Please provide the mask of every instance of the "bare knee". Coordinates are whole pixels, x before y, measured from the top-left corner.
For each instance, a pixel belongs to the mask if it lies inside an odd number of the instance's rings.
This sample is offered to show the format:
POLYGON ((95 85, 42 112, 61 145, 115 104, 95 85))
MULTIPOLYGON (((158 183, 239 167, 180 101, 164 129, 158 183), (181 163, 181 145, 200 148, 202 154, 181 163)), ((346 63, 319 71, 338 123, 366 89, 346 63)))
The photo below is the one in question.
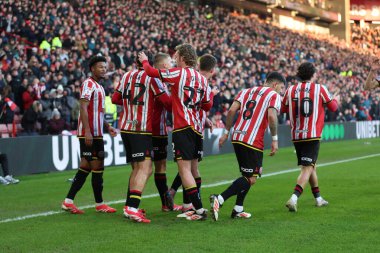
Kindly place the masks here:
POLYGON ((251 176, 253 177, 246 177, 251 186, 255 184, 256 183, 257 177, 255 176, 251 176))

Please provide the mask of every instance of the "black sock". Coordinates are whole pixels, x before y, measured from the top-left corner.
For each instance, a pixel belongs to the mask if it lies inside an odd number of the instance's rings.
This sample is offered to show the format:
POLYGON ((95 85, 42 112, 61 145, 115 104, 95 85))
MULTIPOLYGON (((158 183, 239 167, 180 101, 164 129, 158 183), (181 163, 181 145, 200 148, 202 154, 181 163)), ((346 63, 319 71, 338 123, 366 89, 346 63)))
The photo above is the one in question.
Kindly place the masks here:
POLYGON ((130 196, 130 180, 129 178, 128 186, 127 195, 126 199, 125 206, 127 206, 127 202, 130 196))
POLYGON ((3 173, 4 177, 8 175, 9 175, 9 171, 8 162, 7 155, 5 154, 0 154, 0 163, 2 166, 3 173))
POLYGON ((190 198, 189 197, 186 193, 186 191, 184 187, 182 187, 183 189, 183 204, 190 204, 191 202, 190 198))
POLYGON ((70 189, 66 197, 66 198, 74 200, 75 197, 77 193, 82 187, 86 180, 86 179, 90 172, 86 170, 80 168, 76 174, 73 181, 70 189))
POLYGON ((236 201, 236 205, 241 206, 243 206, 244 200, 251 187, 250 185, 249 188, 238 192, 237 195, 236 201))
POLYGON ((103 170, 105 169, 100 169, 102 170, 94 171, 92 173, 92 184, 93 192, 96 204, 97 203, 102 203, 103 201, 102 195, 103 187, 103 170))
POLYGON ((132 207, 137 209, 139 206, 141 199, 142 192, 137 190, 129 190, 129 197, 128 197, 126 205, 129 207, 132 207))
POLYGON ((162 205, 165 205, 165 193, 166 193, 168 189, 167 184, 167 180, 166 173, 155 173, 154 176, 155 184, 157 188, 161 199, 162 205))
POLYGON ((316 187, 312 187, 312 192, 314 196, 314 198, 317 198, 321 196, 320 193, 319 187, 318 186, 316 187))
POLYGON ((203 206, 196 186, 193 186, 186 189, 186 196, 187 194, 190 200, 193 205, 195 210, 201 209, 203 206))
POLYGON ((250 185, 247 179, 243 176, 234 181, 221 195, 225 201, 229 198, 234 195, 236 195, 240 192, 245 190, 246 192, 250 187, 250 185))
POLYGON ((178 172, 172 184, 171 189, 175 190, 176 192, 181 185, 182 185, 182 181, 180 176, 178 172))
POLYGON ((294 194, 299 198, 303 191, 303 188, 299 185, 297 184, 294 189, 294 193, 292 194, 294 194))
POLYGON ((201 177, 196 177, 198 178, 195 178, 196 183, 198 192, 201 198, 201 189, 202 181, 201 177))

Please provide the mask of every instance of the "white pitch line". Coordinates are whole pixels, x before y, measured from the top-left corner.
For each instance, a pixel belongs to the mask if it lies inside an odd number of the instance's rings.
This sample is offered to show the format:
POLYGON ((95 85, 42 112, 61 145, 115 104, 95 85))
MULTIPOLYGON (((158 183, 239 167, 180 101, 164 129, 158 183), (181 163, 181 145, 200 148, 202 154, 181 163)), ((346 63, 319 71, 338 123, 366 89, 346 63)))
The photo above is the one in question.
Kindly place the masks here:
MULTIPOLYGON (((39 213, 12 218, 1 220, 0 219, 0 223, 6 223, 23 220, 39 217, 43 217, 63 213, 66 211, 49 211, 47 212, 39 213)), ((331 162, 316 165, 318 168, 322 167, 326 167, 332 165, 344 163, 354 161, 380 156, 380 154, 373 154, 371 155, 363 156, 331 162)), ((300 167, 271 173, 263 175, 262 177, 269 177, 284 174, 295 172, 300 170, 300 167)), ((210 188, 223 185, 229 184, 233 182, 232 180, 226 180, 202 186, 202 188, 210 188)), ((117 204, 125 202, 125 199, 119 200, 106 202, 106 204, 117 204)), ((151 194, 143 196, 144 199, 151 198, 160 196, 157 193, 155 194, 151 194)), ((93 205, 80 206, 79 209, 87 209, 95 207, 93 205)), ((177 191, 182 193, 182 190, 177 191)))

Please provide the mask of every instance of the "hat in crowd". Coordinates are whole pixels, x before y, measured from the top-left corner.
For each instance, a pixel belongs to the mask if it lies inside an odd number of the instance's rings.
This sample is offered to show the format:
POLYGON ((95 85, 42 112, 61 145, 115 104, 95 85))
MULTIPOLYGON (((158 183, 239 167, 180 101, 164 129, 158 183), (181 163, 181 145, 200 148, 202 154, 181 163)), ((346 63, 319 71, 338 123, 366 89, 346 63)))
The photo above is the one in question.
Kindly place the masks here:
POLYGON ((63 91, 64 90, 62 85, 60 85, 62 84, 58 85, 57 90, 58 91, 63 91))
POLYGON ((40 80, 41 83, 46 83, 46 80, 43 76, 40 80))
POLYGON ((60 116, 61 115, 58 109, 57 108, 53 108, 55 109, 52 111, 52 118, 54 118, 56 116, 60 116))
POLYGON ((55 96, 56 90, 57 89, 51 89, 49 95, 53 95, 54 94, 55 96))

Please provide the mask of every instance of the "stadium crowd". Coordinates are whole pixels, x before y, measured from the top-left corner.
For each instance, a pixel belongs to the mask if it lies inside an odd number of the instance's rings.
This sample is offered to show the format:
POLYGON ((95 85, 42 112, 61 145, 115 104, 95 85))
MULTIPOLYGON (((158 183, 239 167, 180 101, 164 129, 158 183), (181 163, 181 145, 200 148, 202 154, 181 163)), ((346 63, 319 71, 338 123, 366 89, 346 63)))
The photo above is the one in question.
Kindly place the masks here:
MULTIPOLYGON (((81 83, 88 73, 87 61, 92 55, 100 53, 107 58, 109 65, 109 72, 103 84, 108 98, 119 81, 122 74, 134 67, 134 59, 137 52, 143 50, 154 52, 172 53, 175 46, 183 42, 183 38, 189 38, 187 42, 195 46, 199 56, 206 53, 213 54, 218 60, 218 72, 212 80, 212 85, 219 85, 221 92, 214 99, 214 104, 209 116, 217 126, 223 126, 227 111, 239 90, 248 87, 262 85, 268 72, 276 70, 285 75, 289 84, 297 81, 295 74, 300 63, 304 61, 313 62, 319 70, 316 80, 325 85, 333 92, 341 94, 342 104, 339 113, 327 113, 326 121, 350 121, 380 119, 380 94, 364 92, 363 87, 370 65, 373 60, 373 53, 365 50, 357 50, 329 37, 324 37, 306 33, 298 33, 276 27, 276 25, 253 16, 244 16, 221 7, 213 8, 205 6, 188 6, 168 1, 159 2, 146 0, 116 1, 28 1, 24 0, 16 1, 1 1, 0 36, 0 88, 1 92, 0 107, 3 111, 0 123, 12 123, 15 115, 22 115, 21 123, 24 134, 56 134, 66 130, 76 129, 79 107, 79 92, 81 83), (11 108, 9 101, 14 101, 20 111, 11 108)), ((108 120, 117 124, 117 110, 109 98, 106 102, 106 109, 109 116, 108 120)), ((280 123, 285 123, 286 119, 281 117, 280 123)))

